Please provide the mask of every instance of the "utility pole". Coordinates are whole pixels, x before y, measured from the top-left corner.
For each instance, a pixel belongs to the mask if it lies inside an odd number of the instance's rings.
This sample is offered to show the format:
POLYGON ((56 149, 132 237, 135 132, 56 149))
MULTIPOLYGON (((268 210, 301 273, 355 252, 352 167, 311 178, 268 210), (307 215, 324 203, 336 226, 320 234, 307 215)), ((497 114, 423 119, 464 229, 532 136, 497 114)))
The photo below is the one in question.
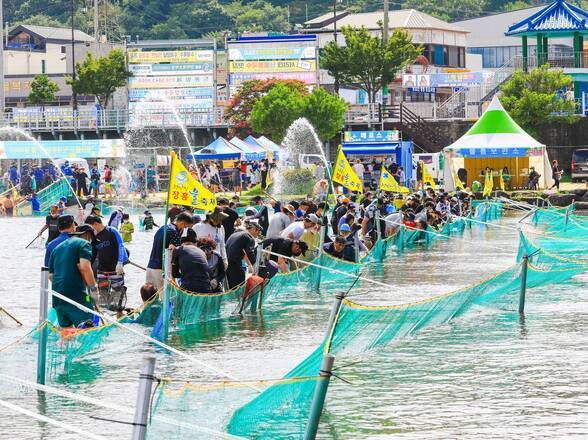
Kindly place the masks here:
POLYGON ((95 44, 97 45, 99 42, 99 0, 94 0, 93 7, 93 16, 94 32, 95 44))
POLYGON ((334 28, 333 34, 334 36, 334 41, 337 42, 337 18, 336 9, 337 0, 333 0, 333 10, 334 28))
POLYGON ((383 44, 387 44, 388 40, 389 26, 389 0, 384 0, 384 9, 383 30, 383 44))
POLYGON ((4 80, 4 32, 3 9, 3 0, 0 0, 0 27, 1 31, 0 58, 0 118, 4 118, 5 106, 4 80))
MULTIPOLYGON (((72 79, 75 83, 76 77, 75 54, 75 29, 74 25, 75 5, 74 0, 71 0, 71 49, 72 53, 71 57, 72 65, 72 79)), ((77 104, 77 94, 74 90, 74 88, 72 85, 72 110, 76 112, 78 107, 77 104)))

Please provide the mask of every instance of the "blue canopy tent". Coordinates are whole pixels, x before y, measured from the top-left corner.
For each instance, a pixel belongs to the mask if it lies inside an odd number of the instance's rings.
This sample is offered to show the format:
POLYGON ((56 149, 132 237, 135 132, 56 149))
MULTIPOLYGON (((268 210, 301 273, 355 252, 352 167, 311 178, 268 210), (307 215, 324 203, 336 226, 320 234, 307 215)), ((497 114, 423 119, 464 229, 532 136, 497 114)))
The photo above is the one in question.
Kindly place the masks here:
POLYGON ((236 137, 233 137, 229 142, 244 152, 246 160, 260 160, 264 159, 267 155, 267 151, 263 147, 247 142, 236 137))
POLYGON ((278 159, 282 148, 278 145, 269 139, 264 136, 259 136, 256 140, 258 144, 259 144, 265 149, 272 152, 273 154, 274 159, 278 159))
POLYGON ((193 159, 200 160, 229 159, 240 159, 244 156, 244 152, 222 137, 220 137, 193 155, 189 153, 186 157, 188 161, 193 159))
POLYGON ((411 180, 413 168, 412 163, 412 141, 394 141, 392 142, 343 142, 342 146, 344 154, 347 156, 357 155, 366 156, 383 156, 388 157, 392 155, 395 162, 404 169, 405 177, 407 181, 411 180))

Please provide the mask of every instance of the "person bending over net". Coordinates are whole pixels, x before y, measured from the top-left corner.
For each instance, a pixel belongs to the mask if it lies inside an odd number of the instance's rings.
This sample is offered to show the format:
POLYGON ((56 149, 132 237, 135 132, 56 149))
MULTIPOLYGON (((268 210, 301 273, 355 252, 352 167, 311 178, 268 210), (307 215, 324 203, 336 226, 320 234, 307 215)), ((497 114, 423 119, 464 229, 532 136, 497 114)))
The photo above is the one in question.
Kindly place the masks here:
POLYGON ((214 239, 205 237, 203 238, 198 238, 196 244, 204 252, 206 256, 208 267, 208 274, 212 292, 223 292, 223 284, 225 277, 225 264, 219 252, 215 251, 216 243, 214 239))
POLYGON ((180 287, 185 290, 196 293, 209 293, 213 291, 208 272, 208 262, 205 252, 196 245, 197 238, 194 230, 190 228, 185 228, 181 238, 181 245, 173 250, 171 261, 172 271, 173 278, 181 278, 180 287))

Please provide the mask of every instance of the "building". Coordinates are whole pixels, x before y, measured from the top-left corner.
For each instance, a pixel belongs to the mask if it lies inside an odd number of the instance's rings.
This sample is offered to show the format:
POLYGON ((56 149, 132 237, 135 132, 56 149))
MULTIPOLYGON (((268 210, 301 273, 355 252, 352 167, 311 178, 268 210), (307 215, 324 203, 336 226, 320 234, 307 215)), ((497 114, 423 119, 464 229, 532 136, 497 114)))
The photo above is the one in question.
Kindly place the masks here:
MULTIPOLYGON (((414 43, 423 45, 424 50, 423 54, 428 61, 430 66, 444 67, 465 68, 466 37, 469 31, 455 24, 451 24, 414 9, 388 11, 390 33, 397 29, 404 29, 410 34, 414 43)), ((354 14, 343 11, 335 17, 331 12, 304 23, 303 33, 317 34, 319 48, 324 47, 327 43, 334 40, 336 29, 338 41, 344 43, 344 38, 340 31, 342 26, 365 27, 373 34, 381 36, 381 24, 384 18, 384 11, 354 14)))
MULTIPOLYGON (((46 104, 50 106, 55 105, 71 105, 71 89, 66 83, 66 76, 72 74, 73 68, 72 45, 75 49, 75 63, 83 60, 89 51, 99 55, 107 54, 115 45, 104 43, 96 44, 93 37, 79 30, 74 30, 72 43, 72 28, 64 28, 30 25, 18 25, 8 32, 4 54, 4 87, 7 107, 21 107, 25 105, 30 89, 30 85, 36 75, 45 74, 59 86, 60 90, 56 95, 56 102, 46 104)), ((94 97, 78 96, 79 105, 94 104, 94 97)))
MULTIPOLYGON (((523 20, 541 11, 544 7, 533 7, 461 21, 452 23, 468 31, 467 42, 467 53, 482 55, 482 67, 489 69, 499 68, 522 56, 522 44, 521 39, 505 35, 505 31, 510 26, 523 20)), ((557 40, 550 48, 552 54, 556 57, 571 55, 574 50, 567 40, 557 40)), ((535 56, 536 50, 536 43, 531 41, 528 47, 529 56, 535 56)))

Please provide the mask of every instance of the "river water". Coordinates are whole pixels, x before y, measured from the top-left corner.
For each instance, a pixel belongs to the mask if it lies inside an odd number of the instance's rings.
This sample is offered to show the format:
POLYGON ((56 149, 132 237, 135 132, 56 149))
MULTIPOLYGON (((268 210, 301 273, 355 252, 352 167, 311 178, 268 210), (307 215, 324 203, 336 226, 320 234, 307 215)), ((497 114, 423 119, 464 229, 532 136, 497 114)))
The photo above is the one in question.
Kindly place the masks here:
MULTIPOLYGON (((477 307, 447 325, 431 327, 384 350, 362 356, 359 363, 345 366, 337 373, 352 384, 334 380, 330 388, 318 437, 327 439, 434 438, 588 438, 588 338, 588 277, 583 275, 566 284, 535 288, 528 291, 525 322, 520 323, 515 305, 503 309, 477 307)), ((265 314, 223 319, 204 325, 198 333, 173 334, 170 344, 232 377, 243 379, 279 378, 305 358, 321 342, 325 329, 331 295, 293 291, 287 304, 271 301, 265 314)), ((391 289, 362 282, 350 298, 365 304, 400 304, 444 293, 478 282, 514 264, 518 237, 514 229, 476 227, 459 238, 436 242, 430 250, 417 249, 389 257, 384 264, 374 264, 363 274, 395 287, 391 289)), ((172 383, 224 379, 220 373, 160 351, 121 329, 113 330, 101 349, 84 357, 68 375, 52 376, 49 384, 133 409, 142 353, 157 352, 157 375, 171 378, 172 383)), ((24 323, 19 329, 3 318, 0 325, 0 348, 24 335, 37 322, 40 268, 44 249, 23 249, 41 227, 42 220, 32 218, 4 219, 0 219, 0 303, 24 323)), ((98 408, 0 381, 0 398, 27 409, 109 438, 130 439, 131 426, 96 419, 91 416, 130 422, 133 416, 98 408)), ((77 439, 81 436, 0 407, 0 439, 77 439)), ((0 352, 0 372, 35 381, 35 346, 31 343, 0 352)), ((137 232, 129 246, 132 261, 146 265, 153 233, 137 232)), ((145 275, 138 269, 127 266, 130 304, 138 304, 138 289, 145 275)), ((211 429, 223 430, 227 416, 209 419, 211 429)), ((515 227, 517 218, 508 215, 497 224, 515 227)), ((209 434, 195 435, 191 438, 211 438, 209 434)))

